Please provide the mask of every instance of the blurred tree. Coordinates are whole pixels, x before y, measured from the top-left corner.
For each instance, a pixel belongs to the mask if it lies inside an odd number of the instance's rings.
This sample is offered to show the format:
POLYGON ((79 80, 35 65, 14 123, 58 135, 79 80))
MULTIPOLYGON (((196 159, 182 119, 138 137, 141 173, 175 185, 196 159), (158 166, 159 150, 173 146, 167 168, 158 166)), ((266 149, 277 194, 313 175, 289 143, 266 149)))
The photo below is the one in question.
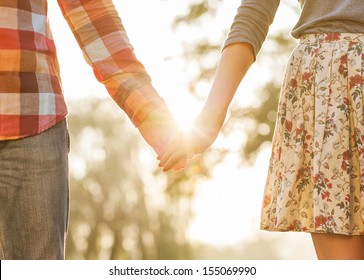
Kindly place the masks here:
POLYGON ((70 224, 67 245, 67 259, 190 259, 190 248, 185 236, 185 232, 190 216, 189 200, 192 196, 191 188, 186 188, 186 178, 181 174, 167 177, 156 170, 155 156, 134 128, 111 100, 86 99, 70 102, 70 115, 68 119, 71 137, 70 170, 71 198, 70 224))

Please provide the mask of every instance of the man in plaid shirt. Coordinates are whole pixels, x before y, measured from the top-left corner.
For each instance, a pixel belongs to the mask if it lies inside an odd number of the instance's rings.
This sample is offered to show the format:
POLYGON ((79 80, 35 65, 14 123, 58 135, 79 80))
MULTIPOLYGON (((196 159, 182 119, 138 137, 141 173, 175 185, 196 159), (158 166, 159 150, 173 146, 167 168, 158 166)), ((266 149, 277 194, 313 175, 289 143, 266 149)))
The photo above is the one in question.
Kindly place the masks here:
MULTIPOLYGON (((67 109, 62 90, 55 46, 48 23, 47 0, 0 0, 0 259, 63 259, 68 219, 69 194, 68 177, 68 157, 69 141, 66 121, 67 109)), ((126 113, 148 143, 158 152, 173 129, 172 118, 164 102, 151 85, 151 80, 143 66, 136 58, 121 21, 111 0, 58 0, 59 5, 87 61, 93 68, 96 78, 105 85, 108 92, 118 105, 126 113)))

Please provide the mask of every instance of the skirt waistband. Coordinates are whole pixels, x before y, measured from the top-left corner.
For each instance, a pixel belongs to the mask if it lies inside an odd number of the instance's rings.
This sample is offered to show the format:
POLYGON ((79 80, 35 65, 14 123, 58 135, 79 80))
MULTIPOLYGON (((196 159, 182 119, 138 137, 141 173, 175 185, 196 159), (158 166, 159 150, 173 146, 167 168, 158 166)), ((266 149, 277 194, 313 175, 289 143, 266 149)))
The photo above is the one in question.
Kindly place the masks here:
POLYGON ((347 41, 364 44, 364 33, 338 33, 334 32, 336 33, 323 33, 305 34, 300 37, 300 43, 307 43, 326 42, 347 41))

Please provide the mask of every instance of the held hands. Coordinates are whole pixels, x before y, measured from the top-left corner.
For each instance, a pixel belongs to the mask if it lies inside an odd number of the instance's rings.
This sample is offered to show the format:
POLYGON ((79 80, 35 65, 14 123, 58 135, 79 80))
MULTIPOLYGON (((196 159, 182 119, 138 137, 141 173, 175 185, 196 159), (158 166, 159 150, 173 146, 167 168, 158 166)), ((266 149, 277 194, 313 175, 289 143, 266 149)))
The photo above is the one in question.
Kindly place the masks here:
POLYGON ((216 139, 225 119, 226 112, 220 112, 216 110, 205 108, 197 118, 194 123, 193 127, 187 132, 178 131, 172 135, 167 143, 158 153, 158 158, 160 161, 159 167, 163 167, 163 171, 166 172, 172 169, 177 170, 186 167, 186 160, 192 158, 193 155, 204 152, 216 139))
POLYGON ((191 158, 196 154, 204 152, 207 148, 211 146, 217 137, 225 119, 226 111, 220 108, 215 108, 205 107, 195 121, 191 129, 187 131, 183 131, 178 128, 170 112, 167 108, 157 108, 148 114, 148 115, 138 127, 141 134, 145 140, 154 150, 158 155, 159 167, 162 167, 164 172, 171 170, 179 170, 186 167, 187 159, 191 158))

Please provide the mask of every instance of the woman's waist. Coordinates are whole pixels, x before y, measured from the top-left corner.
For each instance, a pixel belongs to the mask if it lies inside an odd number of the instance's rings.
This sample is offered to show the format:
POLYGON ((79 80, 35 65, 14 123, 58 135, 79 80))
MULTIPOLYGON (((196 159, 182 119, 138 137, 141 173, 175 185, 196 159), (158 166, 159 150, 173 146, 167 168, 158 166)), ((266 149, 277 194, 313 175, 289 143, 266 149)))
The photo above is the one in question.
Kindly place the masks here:
POLYGON ((336 32, 331 32, 327 33, 313 33, 305 34, 301 35, 299 39, 300 43, 318 43, 316 42, 327 43, 345 41, 353 43, 357 43, 364 44, 364 33, 356 33, 336 32))

